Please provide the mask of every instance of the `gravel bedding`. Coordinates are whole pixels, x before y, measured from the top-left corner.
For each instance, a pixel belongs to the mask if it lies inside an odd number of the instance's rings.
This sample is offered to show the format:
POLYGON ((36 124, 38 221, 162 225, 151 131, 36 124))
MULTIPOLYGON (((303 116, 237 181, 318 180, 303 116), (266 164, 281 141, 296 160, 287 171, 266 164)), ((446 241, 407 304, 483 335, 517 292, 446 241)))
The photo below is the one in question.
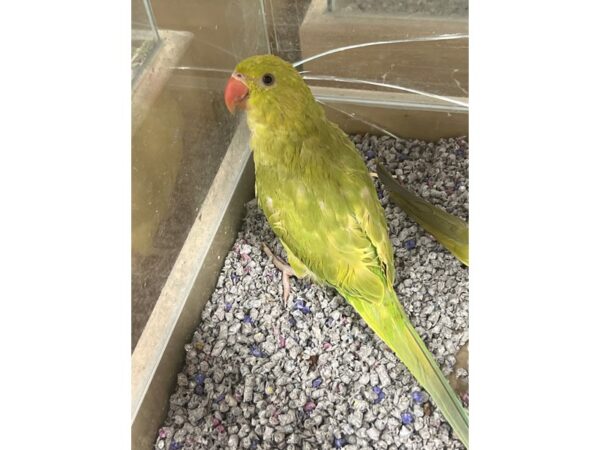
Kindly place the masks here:
MULTIPOLYGON (((407 370, 334 289, 291 278, 292 289, 287 308, 282 302, 281 274, 261 250, 263 241, 278 255, 285 254, 253 199, 247 206, 247 215, 236 242, 227 257, 215 291, 205 308, 191 343, 185 345, 186 360, 170 402, 168 417, 158 432, 155 449, 316 449, 327 448, 364 449, 464 449, 440 413, 407 370)), ((468 341, 468 270, 389 201, 377 180, 377 187, 387 217, 395 253, 396 290, 413 323, 447 376, 452 372, 458 349, 468 341)), ((419 195, 468 221, 468 141, 462 138, 442 140, 435 143, 365 135, 351 136, 373 172, 377 158, 419 195)), ((468 374, 462 367, 460 377, 467 379, 468 374)))
POLYGON ((334 11, 341 11, 342 13, 359 14, 369 13, 382 14, 394 14, 414 16, 451 17, 455 18, 468 16, 468 0, 361 0, 334 0, 334 11))

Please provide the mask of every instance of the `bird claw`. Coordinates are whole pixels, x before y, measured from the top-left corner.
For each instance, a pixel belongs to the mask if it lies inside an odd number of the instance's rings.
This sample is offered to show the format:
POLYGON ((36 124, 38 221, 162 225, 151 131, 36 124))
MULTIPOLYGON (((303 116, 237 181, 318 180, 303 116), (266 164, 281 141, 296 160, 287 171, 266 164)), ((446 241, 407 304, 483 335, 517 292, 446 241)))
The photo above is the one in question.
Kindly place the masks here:
POLYGON ((290 282, 289 280, 290 276, 294 275, 294 272, 292 268, 277 256, 273 254, 273 253, 267 245, 263 243, 262 248, 263 250, 272 261, 275 266, 280 270, 282 274, 283 292, 283 300, 284 306, 288 307, 288 300, 290 292, 290 282))

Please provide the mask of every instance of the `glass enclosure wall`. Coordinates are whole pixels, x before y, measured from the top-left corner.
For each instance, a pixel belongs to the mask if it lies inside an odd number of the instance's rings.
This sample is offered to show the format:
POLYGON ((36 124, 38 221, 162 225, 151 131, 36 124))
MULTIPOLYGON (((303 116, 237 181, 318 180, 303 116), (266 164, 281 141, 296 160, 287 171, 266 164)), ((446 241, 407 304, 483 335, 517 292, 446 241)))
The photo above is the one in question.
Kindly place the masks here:
MULTIPOLYGON (((237 61, 249 55, 269 52, 262 5, 260 0, 224 0, 217 2, 201 0, 153 0, 152 5, 161 38, 161 45, 143 65, 132 67, 134 72, 142 67, 133 88, 132 183, 132 350, 136 344, 199 210, 240 120, 230 115, 223 102, 223 88, 237 61)), ((133 25, 145 29, 151 37, 152 20, 145 21, 143 14, 133 25)))
POLYGON ((149 0, 132 0, 132 25, 131 48, 132 79, 134 80, 143 68, 145 62, 149 60, 153 52, 156 48, 160 39, 154 20, 149 0))
POLYGON ((463 0, 445 2, 436 0, 397 2, 381 0, 338 0, 329 4, 326 0, 313 0, 300 28, 300 45, 303 59, 324 52, 332 52, 327 55, 307 62, 303 67, 309 80, 324 82, 318 78, 338 78, 328 82, 337 86, 373 91, 414 93, 415 89, 425 93, 448 96, 467 97, 468 46, 467 2, 463 0))
POLYGON ((273 52, 298 65, 316 97, 323 103, 330 117, 349 132, 370 131, 380 133, 387 131, 394 136, 401 134, 432 139, 436 137, 456 135, 455 129, 465 126, 468 101, 468 2, 464 0, 439 1, 433 0, 395 2, 383 0, 335 0, 289 1, 265 0, 273 52), (415 112, 413 121, 406 121, 398 111, 408 109, 415 112), (438 111, 440 115, 432 119, 416 111, 438 111), (373 107, 386 107, 385 113, 374 111, 373 107), (431 130, 424 129, 424 123, 431 123, 431 130))

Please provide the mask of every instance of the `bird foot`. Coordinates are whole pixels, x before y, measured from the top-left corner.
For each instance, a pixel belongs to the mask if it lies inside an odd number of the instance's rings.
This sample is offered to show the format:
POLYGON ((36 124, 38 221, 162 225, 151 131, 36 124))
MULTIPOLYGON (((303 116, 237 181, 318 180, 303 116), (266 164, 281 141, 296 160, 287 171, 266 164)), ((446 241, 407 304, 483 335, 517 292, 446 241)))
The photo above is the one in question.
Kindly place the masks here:
POLYGON ((263 250, 272 261, 275 266, 282 272, 283 294, 283 298, 284 306, 287 307, 287 303, 290 292, 290 282, 289 280, 290 276, 294 275, 294 272, 292 268, 277 256, 273 254, 273 253, 267 245, 263 243, 262 248, 263 250))

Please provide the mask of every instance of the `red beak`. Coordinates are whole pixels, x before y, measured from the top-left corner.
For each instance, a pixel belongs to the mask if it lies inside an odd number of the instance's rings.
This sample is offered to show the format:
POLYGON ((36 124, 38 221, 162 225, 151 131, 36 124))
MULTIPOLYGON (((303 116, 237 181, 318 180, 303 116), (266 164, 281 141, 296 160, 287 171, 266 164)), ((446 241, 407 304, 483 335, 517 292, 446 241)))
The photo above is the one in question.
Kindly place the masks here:
POLYGON ((230 113, 234 113, 236 108, 245 109, 246 105, 246 100, 248 96, 249 92, 247 85, 242 81, 243 77, 241 74, 234 73, 229 80, 225 88, 224 97, 226 105, 230 113))

